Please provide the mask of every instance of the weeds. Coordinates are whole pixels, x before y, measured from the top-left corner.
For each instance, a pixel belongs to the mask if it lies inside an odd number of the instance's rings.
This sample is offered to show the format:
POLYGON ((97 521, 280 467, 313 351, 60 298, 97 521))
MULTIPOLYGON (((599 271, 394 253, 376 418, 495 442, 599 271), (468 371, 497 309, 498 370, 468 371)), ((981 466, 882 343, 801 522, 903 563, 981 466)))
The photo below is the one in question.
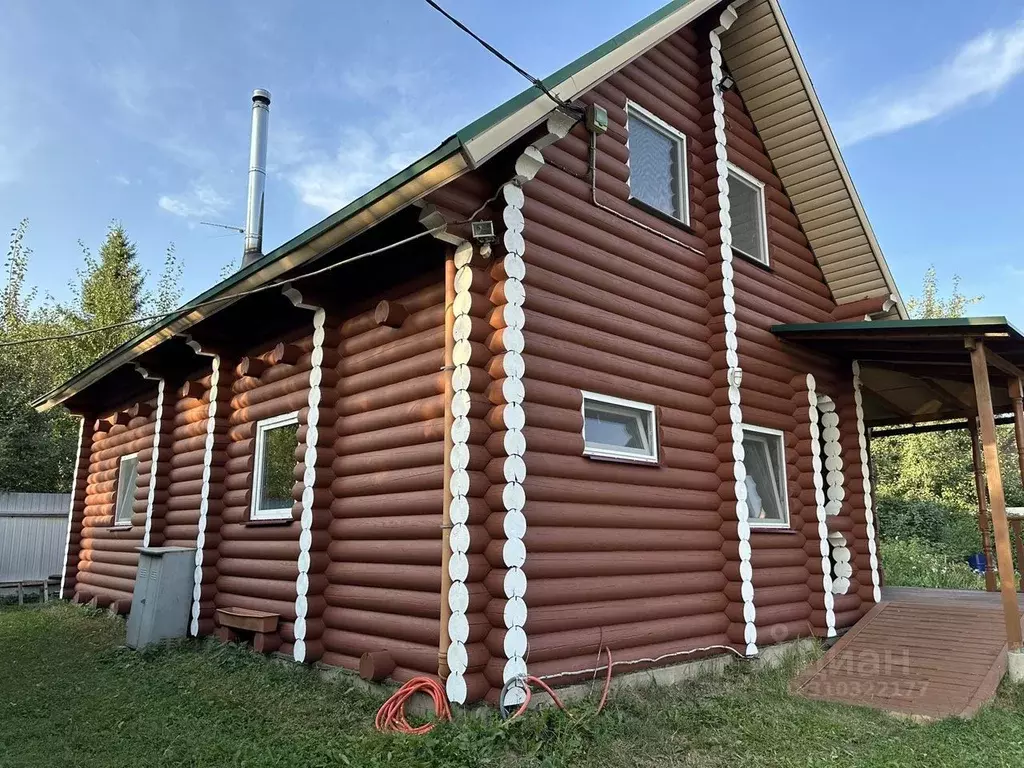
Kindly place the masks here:
POLYGON ((602 714, 594 715, 595 702, 574 702, 572 719, 552 708, 534 712, 504 726, 493 711, 456 713, 456 719, 423 737, 377 734, 371 724, 383 697, 340 681, 326 682, 308 668, 273 663, 242 648, 208 640, 171 643, 138 653, 123 647, 124 621, 59 602, 48 606, 0 609, 0 646, 4 654, 0 691, 0 766, 259 766, 460 767, 585 766, 755 766, 995 766, 1024 765, 1024 691, 1008 687, 998 702, 971 721, 915 725, 877 712, 791 698, 786 688, 799 660, 774 670, 756 671, 741 663, 729 667, 724 675, 697 679, 669 687, 618 691, 602 714))

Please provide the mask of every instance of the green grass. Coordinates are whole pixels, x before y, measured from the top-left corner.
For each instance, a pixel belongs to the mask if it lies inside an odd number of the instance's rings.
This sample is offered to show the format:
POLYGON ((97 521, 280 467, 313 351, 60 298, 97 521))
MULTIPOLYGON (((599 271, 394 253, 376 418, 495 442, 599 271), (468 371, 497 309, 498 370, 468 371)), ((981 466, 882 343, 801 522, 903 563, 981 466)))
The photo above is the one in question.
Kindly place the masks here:
POLYGON ((124 621, 64 604, 0 608, 0 766, 304 766, 497 766, 698 766, 705 768, 732 766, 1024 766, 1024 688, 1004 688, 998 701, 969 722, 954 720, 920 726, 873 711, 816 703, 788 696, 785 688, 795 666, 757 672, 737 664, 723 677, 710 677, 673 687, 614 693, 605 712, 595 717, 592 702, 572 704, 573 720, 553 710, 533 712, 508 727, 501 727, 495 714, 464 715, 424 737, 382 736, 373 731, 372 720, 381 698, 340 682, 325 682, 306 668, 273 663, 239 648, 187 641, 139 654, 122 648, 124 621))
POLYGON ((973 571, 967 563, 944 553, 934 544, 914 538, 904 539, 882 539, 880 546, 880 556, 884 567, 886 584, 893 587, 902 586, 970 590, 985 590, 985 578, 973 571))

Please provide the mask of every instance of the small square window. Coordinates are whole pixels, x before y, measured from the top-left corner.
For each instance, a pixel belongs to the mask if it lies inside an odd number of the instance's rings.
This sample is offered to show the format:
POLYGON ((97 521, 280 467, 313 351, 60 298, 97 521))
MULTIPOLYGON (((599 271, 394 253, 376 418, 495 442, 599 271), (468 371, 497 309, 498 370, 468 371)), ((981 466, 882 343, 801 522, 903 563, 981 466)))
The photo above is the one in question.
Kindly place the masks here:
POLYGON ((655 413, 652 405, 587 392, 583 392, 583 421, 584 455, 596 458, 652 463, 656 463, 658 459, 655 413))
POLYGON ((294 476, 298 443, 298 418, 296 413, 263 420, 257 424, 254 479, 251 512, 251 520, 288 519, 292 516, 294 476))
POLYGON ((116 487, 116 501, 114 521, 115 525, 130 525, 132 520, 134 499, 138 478, 138 457, 136 453, 120 458, 116 487))
POLYGON ((749 520, 754 525, 785 527, 789 524, 788 501, 783 432, 760 427, 743 426, 744 463, 746 471, 747 508, 749 520))
POLYGON ((730 165, 729 174, 729 195, 732 241, 733 250, 765 265, 769 264, 764 184, 735 166, 730 165))
POLYGON ((688 177, 686 163, 686 139, 685 135, 631 102, 627 107, 628 122, 629 174, 630 195, 634 199, 685 224, 689 224, 688 177))

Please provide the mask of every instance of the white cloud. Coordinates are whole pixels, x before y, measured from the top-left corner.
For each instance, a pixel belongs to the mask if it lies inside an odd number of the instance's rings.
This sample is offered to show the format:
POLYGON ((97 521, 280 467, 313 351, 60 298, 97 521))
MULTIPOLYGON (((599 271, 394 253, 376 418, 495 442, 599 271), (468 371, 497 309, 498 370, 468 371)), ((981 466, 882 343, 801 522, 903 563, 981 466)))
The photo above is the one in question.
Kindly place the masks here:
POLYGON ((322 152, 305 153, 306 161, 285 171, 284 175, 304 203, 327 213, 332 213, 417 159, 422 153, 403 137, 396 142, 388 138, 379 138, 384 132, 371 133, 362 129, 349 129, 344 132, 338 148, 332 156, 322 152))
POLYGON ((861 103, 849 118, 837 122, 836 131, 842 143, 848 146, 867 139, 896 132, 934 119, 955 110, 975 98, 986 95, 994 96, 1024 71, 1024 19, 1010 28, 989 30, 967 42, 947 61, 917 80, 868 99, 861 103))
POLYGON ((428 88, 424 71, 415 67, 397 66, 387 72, 366 68, 355 68, 342 73, 338 81, 342 95, 359 123, 342 130, 336 147, 312 139, 292 124, 271 128, 270 169, 289 183, 303 203, 321 212, 332 213, 415 161, 444 138, 447 122, 457 124, 460 119, 449 105, 450 95, 436 88, 428 88), (425 114, 441 116, 441 120, 423 120, 425 114))
POLYGON ((219 216, 229 206, 230 201, 224 197, 211 186, 204 182, 194 182, 188 192, 175 195, 164 195, 159 198, 158 203, 159 207, 168 212, 181 217, 193 219, 219 216))

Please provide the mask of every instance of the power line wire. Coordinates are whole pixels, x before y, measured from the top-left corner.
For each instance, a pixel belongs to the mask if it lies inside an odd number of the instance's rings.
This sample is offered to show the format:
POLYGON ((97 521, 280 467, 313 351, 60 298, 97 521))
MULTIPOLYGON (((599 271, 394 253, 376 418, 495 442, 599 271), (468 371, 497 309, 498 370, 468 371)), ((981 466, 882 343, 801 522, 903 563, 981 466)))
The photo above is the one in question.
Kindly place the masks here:
POLYGON ((581 110, 556 96, 545 86, 543 82, 518 65, 506 56, 433 0, 425 0, 425 2, 474 39, 487 50, 530 82, 560 107, 573 114, 580 114, 581 110))
MULTIPOLYGON (((380 248, 353 256, 322 268, 286 279, 271 282, 255 288, 193 304, 169 312, 140 317, 103 326, 80 331, 33 338, 0 342, 0 349, 35 343, 73 339, 105 331, 126 327, 140 323, 165 319, 173 316, 185 314, 198 308, 222 303, 288 285, 298 281, 319 275, 344 265, 391 250, 423 237, 434 234, 446 228, 448 224, 442 224, 380 248)), ((455 222, 455 224, 469 223, 465 222, 455 222)))

